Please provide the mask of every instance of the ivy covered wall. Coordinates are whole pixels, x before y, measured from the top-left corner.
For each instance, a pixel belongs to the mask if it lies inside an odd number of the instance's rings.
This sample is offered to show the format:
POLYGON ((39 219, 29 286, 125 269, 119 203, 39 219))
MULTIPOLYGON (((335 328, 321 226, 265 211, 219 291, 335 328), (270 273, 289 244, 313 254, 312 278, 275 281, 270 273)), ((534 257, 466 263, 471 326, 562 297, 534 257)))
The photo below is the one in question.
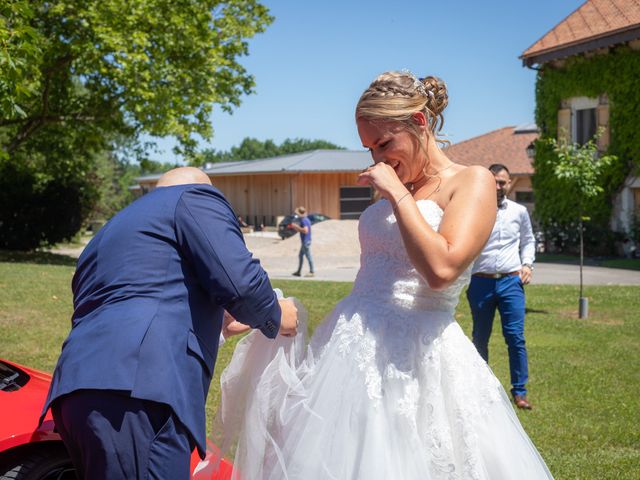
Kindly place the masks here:
MULTIPOLYGON (((605 93, 608 97, 609 111, 610 142, 607 152, 619 157, 603 176, 605 192, 588 204, 586 210, 591 218, 587 225, 587 238, 591 240, 592 246, 605 248, 604 241, 610 247, 614 236, 609 230, 609 221, 613 208, 613 198, 620 190, 627 175, 640 167, 640 52, 626 47, 619 47, 606 54, 600 54, 589 57, 582 56, 569 58, 562 67, 557 68, 546 65, 539 71, 536 86, 536 122, 541 130, 541 138, 538 142, 534 164, 535 172, 532 182, 536 200, 535 217, 544 230, 553 235, 562 230, 565 237, 573 237, 571 226, 577 221, 577 195, 562 188, 552 172, 556 157, 550 147, 544 144, 544 138, 557 137, 558 113, 563 101, 573 97, 584 97, 597 98, 605 93)), ((567 238, 567 243, 572 243, 572 238, 567 238)))

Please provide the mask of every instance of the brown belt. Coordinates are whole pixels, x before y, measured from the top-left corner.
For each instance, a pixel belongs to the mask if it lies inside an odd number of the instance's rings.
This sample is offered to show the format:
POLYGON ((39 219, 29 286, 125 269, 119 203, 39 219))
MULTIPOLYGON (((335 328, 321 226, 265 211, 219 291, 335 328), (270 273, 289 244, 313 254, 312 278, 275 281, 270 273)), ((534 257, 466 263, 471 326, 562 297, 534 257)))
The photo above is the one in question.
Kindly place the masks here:
POLYGON ((475 273, 473 275, 478 277, 494 279, 498 279, 509 276, 519 275, 520 271, 512 271, 514 272, 502 273, 485 273, 481 272, 475 273))

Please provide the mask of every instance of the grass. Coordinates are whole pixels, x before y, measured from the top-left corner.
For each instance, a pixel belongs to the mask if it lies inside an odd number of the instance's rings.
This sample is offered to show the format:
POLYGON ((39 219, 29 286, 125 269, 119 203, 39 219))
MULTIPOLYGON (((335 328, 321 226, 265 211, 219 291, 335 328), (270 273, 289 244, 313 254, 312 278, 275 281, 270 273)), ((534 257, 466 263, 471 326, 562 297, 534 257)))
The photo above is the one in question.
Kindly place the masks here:
MULTIPOLYGON (((527 412, 518 411, 518 416, 556 478, 569 480, 636 479, 640 462, 640 427, 637 418, 640 407, 637 391, 640 384, 640 293, 638 287, 586 286, 585 291, 590 300, 590 317, 584 321, 577 318, 578 300, 577 286, 533 285, 527 288, 527 341, 530 358, 530 397, 534 404, 534 410, 527 412)), ((53 370, 62 343, 68 332, 71 307, 70 283, 74 268, 68 260, 46 257, 0 253, 0 356, 47 371, 53 370)), ((299 297, 309 310, 313 329, 338 301, 350 291, 351 283, 274 281, 286 294, 299 297)), ((505 347, 497 323, 490 345, 491 367, 508 390, 508 362, 505 347)), ((466 333, 470 335, 471 323, 468 307, 463 295, 456 316, 466 333)), ((235 337, 221 348, 216 370, 220 372, 229 360, 236 342, 235 337)), ((212 384, 207 409, 211 419, 219 396, 217 377, 212 384)))
POLYGON ((600 266, 611 268, 617 268, 633 270, 640 270, 640 259, 633 259, 617 258, 615 259, 610 259, 604 260, 600 262, 600 266))
MULTIPOLYGON (((579 257, 574 255, 562 254, 536 253, 535 260, 538 263, 560 263, 579 264, 579 257)), ((591 259, 585 258, 585 265, 591 259)))
MULTIPOLYGON (((632 270, 640 270, 640 259, 614 258, 588 257, 584 259, 584 265, 589 266, 594 266, 632 270)), ((580 260, 578 255, 558 254, 536 253, 536 263, 557 263, 579 265, 580 260)))

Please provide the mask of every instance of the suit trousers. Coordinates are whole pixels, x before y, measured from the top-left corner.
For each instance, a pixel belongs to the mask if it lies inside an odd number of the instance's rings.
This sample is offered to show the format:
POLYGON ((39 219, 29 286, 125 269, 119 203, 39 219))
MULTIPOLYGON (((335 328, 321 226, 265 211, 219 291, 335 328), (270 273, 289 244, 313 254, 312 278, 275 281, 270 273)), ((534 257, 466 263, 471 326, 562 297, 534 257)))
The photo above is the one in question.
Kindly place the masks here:
POLYGON ((488 345, 496 309, 499 311, 502 325, 502 331, 508 350, 511 382, 512 386, 511 395, 526 395, 526 385, 528 381, 528 359, 524 334, 525 304, 524 288, 518 274, 495 279, 472 276, 467 295, 473 319, 473 331, 472 336, 473 342, 482 358, 488 362, 488 345))
POLYGON ((58 398, 52 405, 52 412, 56 427, 71 457, 79 478, 88 480, 171 479, 188 479, 190 475, 190 455, 194 445, 187 430, 179 421, 170 407, 164 404, 130 397, 128 392, 109 390, 79 390, 58 398))

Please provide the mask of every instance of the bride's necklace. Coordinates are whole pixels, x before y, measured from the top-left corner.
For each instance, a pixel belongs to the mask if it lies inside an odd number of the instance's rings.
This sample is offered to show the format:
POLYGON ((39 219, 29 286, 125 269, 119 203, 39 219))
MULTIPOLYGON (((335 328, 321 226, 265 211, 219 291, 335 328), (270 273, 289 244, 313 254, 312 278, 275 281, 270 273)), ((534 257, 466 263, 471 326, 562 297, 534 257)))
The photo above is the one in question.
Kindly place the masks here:
POLYGON ((440 190, 442 179, 439 175, 444 171, 456 164, 452 162, 446 167, 438 171, 433 174, 427 174, 423 177, 418 182, 406 184, 407 189, 411 192, 412 196, 414 192, 416 192, 426 185, 432 178, 436 177, 438 180, 436 187, 425 197, 422 199, 427 199, 440 190))
POLYGON ((413 183, 412 182, 405 184, 406 188, 411 192, 417 191, 421 188, 426 185, 430 178, 425 175, 425 176, 418 180, 417 182, 413 183))

